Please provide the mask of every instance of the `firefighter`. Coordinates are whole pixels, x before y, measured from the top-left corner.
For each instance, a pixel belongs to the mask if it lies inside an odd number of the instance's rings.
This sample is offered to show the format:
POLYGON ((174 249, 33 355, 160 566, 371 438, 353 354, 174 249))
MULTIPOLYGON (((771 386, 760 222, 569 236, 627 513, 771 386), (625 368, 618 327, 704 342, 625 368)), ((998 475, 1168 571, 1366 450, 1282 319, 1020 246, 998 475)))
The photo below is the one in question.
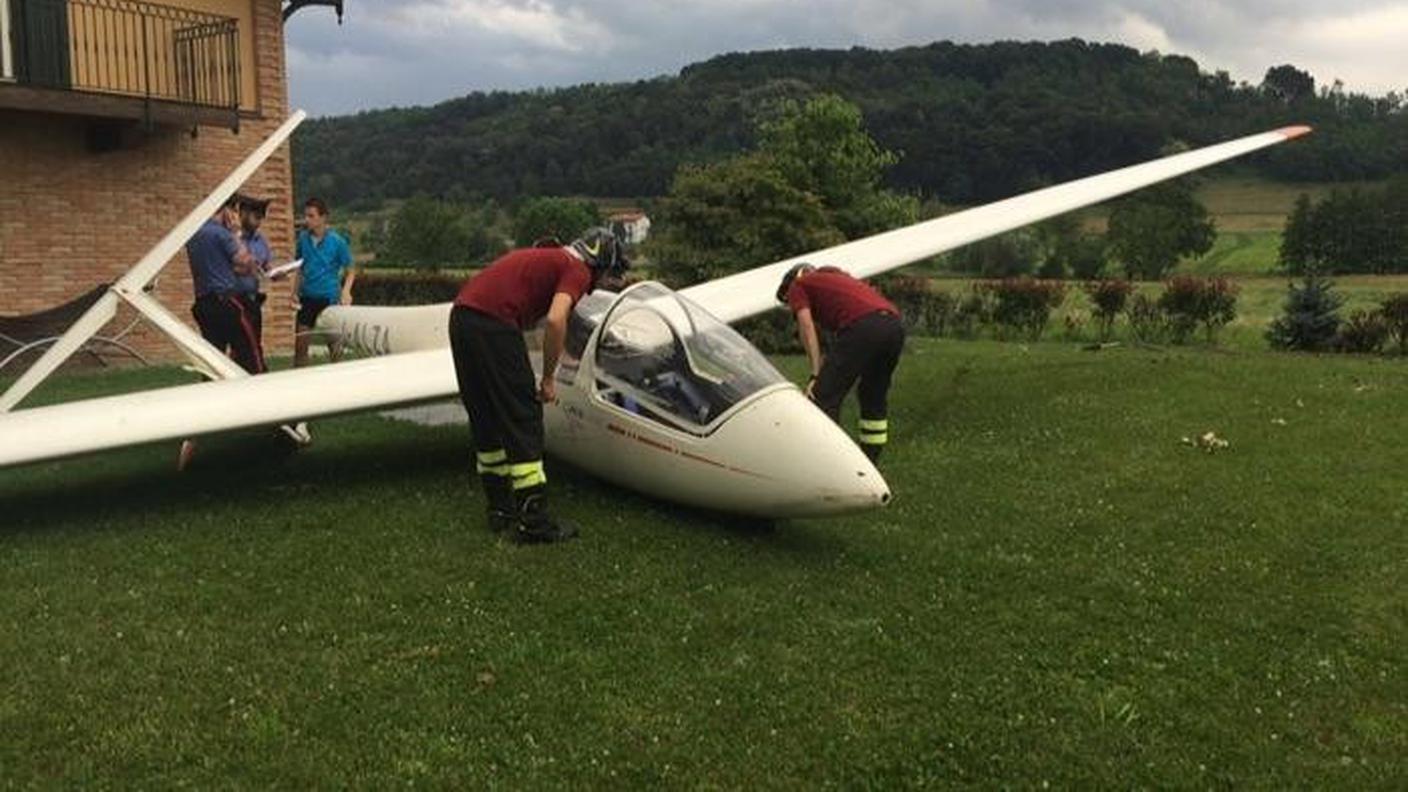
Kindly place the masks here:
POLYGON ((469 415, 476 455, 476 468, 486 492, 489 527, 495 531, 511 530, 513 540, 520 543, 548 543, 576 536, 577 528, 548 514, 545 495, 543 404, 555 401, 555 373, 564 345, 568 318, 575 303, 603 277, 617 274, 627 266, 619 241, 609 230, 595 227, 570 244, 518 249, 507 253, 467 281, 459 292, 450 315, 449 334, 461 398, 469 415), (522 334, 545 318, 541 377, 536 383, 522 334))
POLYGON ((776 294, 778 301, 787 305, 796 316, 799 337, 809 359, 811 375, 806 386, 807 395, 838 424, 841 405, 848 392, 859 378, 858 396, 860 408, 858 443, 871 460, 876 462, 888 440, 887 398, 892 376, 903 346, 905 333, 896 307, 866 283, 833 266, 816 267, 802 262, 787 271, 776 294), (818 327, 835 335, 827 354, 822 354, 818 327))

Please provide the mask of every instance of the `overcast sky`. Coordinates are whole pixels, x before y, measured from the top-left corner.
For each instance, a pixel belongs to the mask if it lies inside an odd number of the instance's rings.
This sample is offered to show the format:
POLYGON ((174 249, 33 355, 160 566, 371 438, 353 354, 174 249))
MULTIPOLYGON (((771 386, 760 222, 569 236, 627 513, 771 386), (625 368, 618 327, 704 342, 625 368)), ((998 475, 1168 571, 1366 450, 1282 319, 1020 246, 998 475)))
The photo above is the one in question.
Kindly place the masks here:
POLYGON ((998 40, 1050 40, 1074 37, 1192 56, 1206 72, 1225 68, 1235 79, 1258 83, 1268 67, 1288 62, 1313 73, 1319 86, 1340 78, 1349 90, 1377 94, 1408 89, 1408 0, 1237 0, 725 0, 346 0, 346 22, 339 28, 331 9, 313 7, 300 12, 286 26, 292 104, 320 116, 373 108, 431 104, 475 91, 632 80, 676 73, 681 67, 720 53, 796 47, 843 48, 854 46, 889 48, 947 40, 976 43, 998 40))

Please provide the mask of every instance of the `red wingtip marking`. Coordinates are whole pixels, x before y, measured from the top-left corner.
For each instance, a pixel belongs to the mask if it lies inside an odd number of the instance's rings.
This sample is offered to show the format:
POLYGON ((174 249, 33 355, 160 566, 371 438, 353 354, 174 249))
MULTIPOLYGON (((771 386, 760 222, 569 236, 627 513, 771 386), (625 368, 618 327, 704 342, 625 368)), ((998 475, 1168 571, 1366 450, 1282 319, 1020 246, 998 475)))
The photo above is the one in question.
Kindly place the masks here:
POLYGON ((1283 136, 1287 140, 1293 139, 1312 132, 1312 127, 1305 125, 1286 126, 1275 131, 1283 136))

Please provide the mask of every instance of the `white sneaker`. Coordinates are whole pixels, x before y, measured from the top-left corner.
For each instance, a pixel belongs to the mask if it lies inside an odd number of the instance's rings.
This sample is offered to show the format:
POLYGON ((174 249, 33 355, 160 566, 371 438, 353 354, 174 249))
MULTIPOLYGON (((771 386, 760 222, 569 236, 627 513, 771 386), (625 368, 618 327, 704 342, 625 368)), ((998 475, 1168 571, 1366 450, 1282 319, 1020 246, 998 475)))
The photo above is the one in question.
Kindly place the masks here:
POLYGON ((292 426, 282 425, 280 428, 287 436, 300 446, 305 446, 310 444, 312 439, 306 422, 300 422, 292 426))
POLYGON ((187 439, 182 442, 178 454, 177 471, 182 472, 189 466, 196 452, 196 444, 194 440, 187 439))

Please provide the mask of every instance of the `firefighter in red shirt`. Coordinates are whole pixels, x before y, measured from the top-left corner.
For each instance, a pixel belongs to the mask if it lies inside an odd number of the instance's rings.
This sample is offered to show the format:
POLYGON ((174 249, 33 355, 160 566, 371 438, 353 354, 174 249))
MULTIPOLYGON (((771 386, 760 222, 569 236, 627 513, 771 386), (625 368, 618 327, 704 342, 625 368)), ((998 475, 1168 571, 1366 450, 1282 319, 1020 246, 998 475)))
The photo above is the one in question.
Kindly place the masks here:
POLYGON ((793 266, 784 276, 776 296, 794 312, 798 323, 798 334, 809 358, 811 371, 806 394, 838 424, 841 404, 857 378, 860 413, 858 440, 861 448, 872 461, 877 460, 888 439, 887 399, 893 373, 903 347, 905 334, 897 308, 870 286, 835 267, 816 267, 804 263, 793 266), (834 340, 826 356, 822 355, 817 326, 834 334, 834 340))
POLYGON ((507 253, 467 281, 459 292, 450 316, 449 333, 461 398, 468 413, 476 452, 476 467, 487 495, 489 524, 494 531, 513 529, 513 540, 522 543, 554 542, 576 536, 576 527, 550 517, 545 502, 543 403, 555 401, 555 373, 564 345, 568 317, 575 303, 605 274, 615 274, 627 266, 618 241, 608 229, 592 229, 569 245, 520 249, 507 253), (535 384, 523 334, 545 317, 541 379, 535 384))

